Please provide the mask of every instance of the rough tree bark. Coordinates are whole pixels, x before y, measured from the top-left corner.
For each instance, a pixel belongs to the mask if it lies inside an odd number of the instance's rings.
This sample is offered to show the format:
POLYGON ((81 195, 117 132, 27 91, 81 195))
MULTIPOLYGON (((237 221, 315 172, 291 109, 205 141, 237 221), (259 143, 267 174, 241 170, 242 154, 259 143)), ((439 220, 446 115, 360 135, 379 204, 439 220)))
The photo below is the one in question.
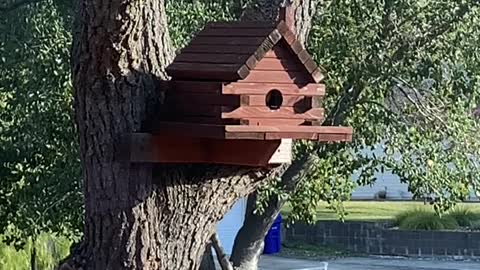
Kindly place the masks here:
POLYGON ((164 68, 172 60, 173 52, 167 28, 164 0, 129 1, 99 0, 79 0, 76 7, 72 54, 72 73, 75 92, 75 111, 80 143, 85 185, 85 225, 83 242, 73 250, 70 258, 59 269, 138 269, 189 270, 198 268, 208 239, 214 231, 216 224, 238 199, 253 191, 259 182, 269 176, 269 171, 241 167, 196 165, 174 166, 155 166, 143 164, 132 164, 119 158, 122 151, 121 143, 129 133, 138 131, 155 103, 161 102, 161 95, 155 91, 156 80, 166 78, 164 68))
MULTIPOLYGON (((231 261, 236 270, 256 270, 258 265, 258 261, 264 246, 264 238, 266 234, 276 218, 285 202, 276 196, 269 197, 267 205, 262 213, 254 214, 257 195, 255 191, 248 197, 247 209, 243 226, 237 234, 234 244, 231 261)), ((262 0, 258 0, 253 2, 252 6, 246 9, 244 15, 244 20, 277 20, 279 7, 286 4, 291 4, 294 10, 295 32, 296 30, 298 40, 305 44, 312 25, 312 21, 313 17, 316 13, 317 7, 319 1, 313 0, 298 0, 285 2, 280 0, 274 1, 262 0)), ((282 176, 281 184, 286 192, 293 191, 297 183, 301 178, 305 171, 309 169, 316 157, 306 153, 295 160, 287 169, 282 176)))

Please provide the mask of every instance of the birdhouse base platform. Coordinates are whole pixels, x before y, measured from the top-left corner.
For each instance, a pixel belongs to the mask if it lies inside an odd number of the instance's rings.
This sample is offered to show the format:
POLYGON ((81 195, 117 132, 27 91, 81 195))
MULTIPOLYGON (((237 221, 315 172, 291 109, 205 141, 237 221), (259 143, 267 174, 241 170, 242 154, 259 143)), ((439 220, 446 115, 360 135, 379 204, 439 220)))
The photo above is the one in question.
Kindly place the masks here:
POLYGON ((151 133, 131 133, 129 145, 130 161, 137 163, 195 163, 252 166, 262 167, 272 165, 290 163, 292 159, 292 139, 305 139, 323 142, 343 142, 350 141, 352 136, 352 129, 345 127, 299 126, 259 126, 237 125, 219 125, 167 122, 158 122, 154 129, 149 131, 151 133))
POLYGON ((260 167, 289 163, 292 161, 292 140, 287 139, 281 140, 230 140, 179 136, 157 135, 146 133, 135 133, 130 135, 130 161, 136 163, 193 163, 216 164, 234 165, 260 167))
POLYGON ((237 140, 241 139, 250 140, 270 140, 293 139, 303 139, 324 142, 346 142, 351 141, 353 132, 351 127, 321 126, 302 126, 280 125, 276 126, 260 125, 224 125, 202 124, 174 122, 156 122, 155 131, 160 131, 163 135, 178 136, 185 136, 185 134, 194 134, 195 137, 218 139, 237 140))

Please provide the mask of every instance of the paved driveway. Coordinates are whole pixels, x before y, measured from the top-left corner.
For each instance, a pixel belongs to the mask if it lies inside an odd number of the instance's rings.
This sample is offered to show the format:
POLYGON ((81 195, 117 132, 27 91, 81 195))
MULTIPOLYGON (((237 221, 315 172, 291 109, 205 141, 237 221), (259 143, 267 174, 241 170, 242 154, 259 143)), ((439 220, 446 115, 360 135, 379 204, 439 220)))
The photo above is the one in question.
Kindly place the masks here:
POLYGON ((406 259, 384 258, 347 258, 332 260, 326 262, 302 260, 269 256, 262 256, 260 263, 260 269, 263 270, 358 270, 442 270, 480 270, 480 262, 462 261, 426 260, 406 259))

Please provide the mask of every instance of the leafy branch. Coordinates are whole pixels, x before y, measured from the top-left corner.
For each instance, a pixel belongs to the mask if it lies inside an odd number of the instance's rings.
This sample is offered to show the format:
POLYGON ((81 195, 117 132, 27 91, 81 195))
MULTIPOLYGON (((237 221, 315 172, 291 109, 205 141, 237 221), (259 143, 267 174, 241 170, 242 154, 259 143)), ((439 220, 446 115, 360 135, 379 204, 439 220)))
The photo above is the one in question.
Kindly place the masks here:
POLYGON ((36 3, 43 1, 44 0, 17 0, 19 1, 15 1, 12 3, 7 4, 3 5, 0 6, 0 12, 10 12, 22 7, 28 5, 36 3))

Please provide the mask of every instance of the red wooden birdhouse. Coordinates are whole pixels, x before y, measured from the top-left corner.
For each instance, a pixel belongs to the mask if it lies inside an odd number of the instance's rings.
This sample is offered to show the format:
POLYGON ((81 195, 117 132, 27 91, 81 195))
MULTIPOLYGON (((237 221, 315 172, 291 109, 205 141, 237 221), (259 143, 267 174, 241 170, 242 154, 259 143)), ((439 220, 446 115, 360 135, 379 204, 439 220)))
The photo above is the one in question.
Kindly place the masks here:
MULTIPOLYGON (((149 136, 143 148, 134 150, 134 160, 141 161, 172 162, 179 163, 217 163, 259 166, 286 161, 283 157, 276 161, 275 155, 281 155, 282 149, 278 150, 283 139, 304 139, 325 142, 342 142, 351 140, 352 130, 347 127, 331 127, 321 126, 325 112, 318 101, 325 95, 325 86, 319 82, 324 78, 317 65, 310 55, 296 39, 286 22, 282 20, 278 23, 246 22, 210 23, 192 39, 189 45, 184 48, 167 70, 172 79, 169 83, 163 111, 150 128, 149 133, 159 135, 149 136)), ((287 161, 290 157, 290 146, 287 141, 285 148, 287 161)))

